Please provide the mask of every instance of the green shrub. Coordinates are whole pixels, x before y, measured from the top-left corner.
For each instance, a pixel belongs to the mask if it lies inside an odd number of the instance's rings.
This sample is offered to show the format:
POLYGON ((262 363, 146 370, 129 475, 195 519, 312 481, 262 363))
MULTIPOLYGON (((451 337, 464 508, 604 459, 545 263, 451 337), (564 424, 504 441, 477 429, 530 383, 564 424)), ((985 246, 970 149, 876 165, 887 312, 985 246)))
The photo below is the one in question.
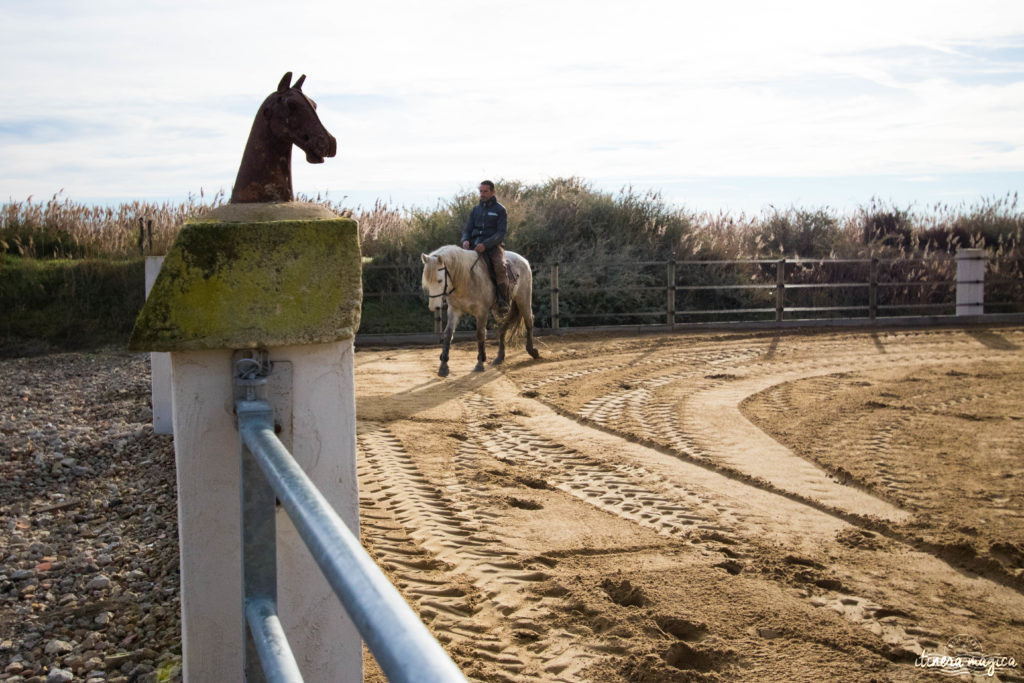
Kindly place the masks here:
POLYGON ((4 256, 0 270, 0 337, 44 340, 58 347, 77 348, 124 342, 130 333, 136 317, 144 301, 144 259, 121 261, 99 260, 41 260, 4 256))

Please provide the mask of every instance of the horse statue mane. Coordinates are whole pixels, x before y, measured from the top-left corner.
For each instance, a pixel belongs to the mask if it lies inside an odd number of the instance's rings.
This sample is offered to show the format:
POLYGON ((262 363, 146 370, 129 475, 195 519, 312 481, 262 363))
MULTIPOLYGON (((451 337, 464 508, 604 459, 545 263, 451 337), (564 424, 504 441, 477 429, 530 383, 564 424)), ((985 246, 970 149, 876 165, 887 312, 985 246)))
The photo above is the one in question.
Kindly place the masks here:
POLYGON ((293 202, 291 166, 292 144, 305 151, 308 163, 323 163, 326 157, 334 157, 337 151, 337 140, 327 131, 317 116, 315 102, 303 93, 301 88, 306 76, 302 75, 295 83, 291 84, 292 72, 286 72, 275 91, 265 99, 255 117, 230 198, 230 203, 293 202))

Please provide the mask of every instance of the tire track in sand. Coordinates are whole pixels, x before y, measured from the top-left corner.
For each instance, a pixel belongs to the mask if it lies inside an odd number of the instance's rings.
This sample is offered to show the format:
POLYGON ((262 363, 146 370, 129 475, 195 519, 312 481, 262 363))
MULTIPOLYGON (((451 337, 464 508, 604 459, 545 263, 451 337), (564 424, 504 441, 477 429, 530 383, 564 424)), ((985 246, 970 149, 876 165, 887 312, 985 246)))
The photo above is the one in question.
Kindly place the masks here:
MULTIPOLYGON (((472 426, 487 453, 500 461, 527 467, 543 476, 553 486, 600 509, 665 535, 708 544, 723 555, 721 566, 734 574, 741 566, 736 560, 764 556, 767 548, 760 542, 769 530, 795 547, 808 539, 830 541, 849 525, 803 504, 733 480, 689 463, 679 463, 686 471, 683 477, 690 486, 682 486, 659 472, 643 466, 597 458, 514 423, 488 431, 479 420, 472 426)), ((852 622, 882 637, 900 658, 908 658, 930 640, 925 635, 932 633, 913 620, 909 612, 880 605, 837 581, 818 577, 815 571, 825 567, 809 561, 811 572, 825 589, 822 595, 807 598, 812 605, 832 609, 852 622)), ((462 399, 473 415, 493 414, 493 402, 477 394, 462 399)))
MULTIPOLYGON (((931 500, 922 492, 927 485, 928 473, 908 464, 912 460, 905 456, 914 446, 902 436, 907 433, 914 433, 935 416, 976 418, 966 412, 977 402, 1010 399, 1013 392, 1008 391, 995 394, 979 393, 940 399, 924 394, 911 394, 892 404, 872 401, 867 404, 873 408, 900 408, 904 405, 913 406, 913 410, 887 411, 880 416, 871 415, 867 417, 858 411, 837 415, 829 424, 829 438, 805 445, 812 458, 826 460, 830 453, 849 453, 855 462, 862 455, 871 458, 875 476, 869 476, 870 483, 903 507, 908 505, 917 510, 924 510, 941 503, 931 500)), ((848 373, 818 378, 803 379, 780 383, 758 394, 769 417, 764 421, 785 420, 798 408, 794 396, 814 396, 824 400, 845 388, 871 385, 866 374, 856 374, 851 381, 848 373)), ((1024 449, 1023 424, 1012 423, 998 440, 1007 452, 1024 449)))
MULTIPOLYGON (((838 536, 858 533, 857 528, 817 508, 683 460, 664 456, 643 446, 606 433, 592 435, 605 441, 605 448, 596 451, 591 443, 577 449, 566 445, 567 440, 579 445, 589 428, 568 418, 548 417, 541 433, 519 423, 488 429, 482 420, 472 425, 486 451, 503 462, 529 467, 557 488, 603 510, 671 537, 686 537, 695 542, 716 542, 727 559, 764 557, 772 552, 762 541, 769 539, 779 547, 795 548, 833 544, 838 536), (628 457, 601 457, 597 452, 628 457)), ((822 575, 825 566, 810 560, 804 580, 818 588, 804 596, 813 606, 830 609, 881 638, 889 649, 887 656, 897 661, 910 662, 926 647, 934 647, 940 635, 927 627, 929 619, 910 604, 882 604, 870 598, 876 579, 868 574, 845 574, 841 581, 822 575)), ((929 576, 942 575, 944 581, 967 593, 981 586, 1000 594, 1000 599, 1024 607, 1024 599, 1013 591, 981 578, 966 578, 939 558, 898 543, 900 552, 881 556, 878 567, 895 575, 929 576)), ((478 394, 462 398, 471 415, 493 415, 493 401, 478 394)), ((783 561, 804 565, 799 555, 788 555, 783 561)), ((729 567, 728 559, 719 566, 729 567)))
POLYGON ((713 367, 756 357, 760 352, 750 349, 704 349, 697 351, 676 352, 666 356, 660 356, 633 358, 608 365, 590 366, 583 368, 557 372, 523 383, 520 390, 527 391, 535 390, 554 383, 562 383, 586 377, 624 369, 631 370, 627 377, 648 375, 651 369, 677 367, 684 368, 672 374, 679 378, 691 376, 698 371, 694 369, 696 364, 713 367))
MULTIPOLYGON (((523 558, 479 530, 488 528, 480 522, 494 517, 486 512, 473 514, 436 487, 419 471, 402 442, 384 426, 363 423, 358 438, 360 459, 358 471, 360 482, 364 541, 415 604, 418 612, 441 642, 452 644, 463 659, 485 669, 483 678, 513 681, 544 680, 573 680, 573 673, 589 664, 596 655, 579 651, 563 633, 549 634, 544 622, 555 599, 541 596, 532 589, 551 578, 545 558, 523 558)), ((445 489, 459 489, 454 482, 445 489)))
MULTIPOLYGON (((911 352, 895 353, 868 360, 861 354, 846 354, 823 359, 717 367, 716 373, 671 373, 650 377, 591 400, 578 409, 579 416, 622 434, 634 433, 642 439, 667 446, 683 456, 758 479, 779 490, 855 515, 871 515, 894 522, 907 520, 908 513, 868 491, 842 483, 824 468, 799 456, 763 432, 743 415, 740 406, 748 397, 781 384, 822 377, 827 379, 815 391, 828 392, 830 376, 847 374, 851 371, 913 363, 916 367, 961 360, 960 352, 935 352, 925 358, 917 348, 911 352)), ((880 449, 890 442, 891 434, 878 433, 868 438, 880 449)), ((903 494, 907 493, 895 473, 893 482, 903 494)), ((983 354, 971 360, 983 360, 989 355, 983 354)))
MULTIPOLYGON (((875 516, 889 521, 901 522, 910 518, 907 512, 866 490, 845 484, 819 465, 798 455, 765 433, 744 416, 740 405, 749 397, 783 383, 848 373, 852 371, 904 364, 919 367, 945 364, 963 359, 959 353, 937 352, 926 357, 917 352, 891 354, 874 361, 858 358, 840 357, 829 362, 790 364, 744 376, 700 390, 686 396, 685 408, 678 420, 679 429, 692 436, 695 445, 703 456, 715 463, 761 479, 778 488, 798 496, 818 501, 829 507, 854 514, 875 516)), ((886 448, 900 425, 893 425, 880 433, 870 436, 875 448, 886 448)), ((896 471, 888 477, 899 493, 906 494, 909 480, 896 471)), ((977 354, 971 360, 998 360, 1000 356, 995 354, 977 354)))
MULTIPOLYGON (((471 421, 472 432, 482 436, 475 437, 485 452, 500 461, 542 471, 545 479, 555 487, 596 507, 667 536, 685 535, 694 531, 714 532, 715 537, 730 544, 735 542, 730 536, 738 522, 732 510, 726 505, 678 486, 640 466, 601 461, 574 449, 543 437, 515 423, 507 424, 497 429, 487 429, 483 421, 471 421)), ((493 412, 493 403, 478 394, 463 398, 470 413, 476 415, 493 412)))

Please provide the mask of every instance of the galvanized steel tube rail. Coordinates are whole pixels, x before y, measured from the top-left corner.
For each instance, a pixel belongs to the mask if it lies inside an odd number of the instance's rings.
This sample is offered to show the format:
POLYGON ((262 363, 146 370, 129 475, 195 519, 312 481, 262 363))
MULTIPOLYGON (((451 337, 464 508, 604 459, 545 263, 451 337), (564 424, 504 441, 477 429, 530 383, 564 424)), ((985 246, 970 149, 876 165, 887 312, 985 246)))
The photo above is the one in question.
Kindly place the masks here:
POLYGON ((246 603, 245 616, 258 652, 264 680, 268 683, 301 683, 303 679, 282 627, 274 603, 266 599, 251 599, 246 603))
POLYGON ((268 415, 267 401, 237 401, 239 429, 243 441, 253 455, 308 548, 388 679, 393 682, 428 683, 466 680, 462 673, 375 563, 274 433, 273 421, 268 415))

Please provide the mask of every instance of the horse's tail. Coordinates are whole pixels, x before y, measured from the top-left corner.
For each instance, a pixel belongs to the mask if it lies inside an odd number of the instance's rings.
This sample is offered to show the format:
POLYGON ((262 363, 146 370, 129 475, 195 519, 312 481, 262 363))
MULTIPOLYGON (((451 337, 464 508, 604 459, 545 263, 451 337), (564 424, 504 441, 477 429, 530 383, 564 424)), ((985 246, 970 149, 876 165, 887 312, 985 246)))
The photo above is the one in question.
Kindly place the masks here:
POLYGON ((519 307, 518 302, 513 299, 509 306, 508 313, 502 318, 498 320, 498 324, 505 327, 507 336, 506 344, 519 346, 525 339, 525 322, 523 314, 519 307))

